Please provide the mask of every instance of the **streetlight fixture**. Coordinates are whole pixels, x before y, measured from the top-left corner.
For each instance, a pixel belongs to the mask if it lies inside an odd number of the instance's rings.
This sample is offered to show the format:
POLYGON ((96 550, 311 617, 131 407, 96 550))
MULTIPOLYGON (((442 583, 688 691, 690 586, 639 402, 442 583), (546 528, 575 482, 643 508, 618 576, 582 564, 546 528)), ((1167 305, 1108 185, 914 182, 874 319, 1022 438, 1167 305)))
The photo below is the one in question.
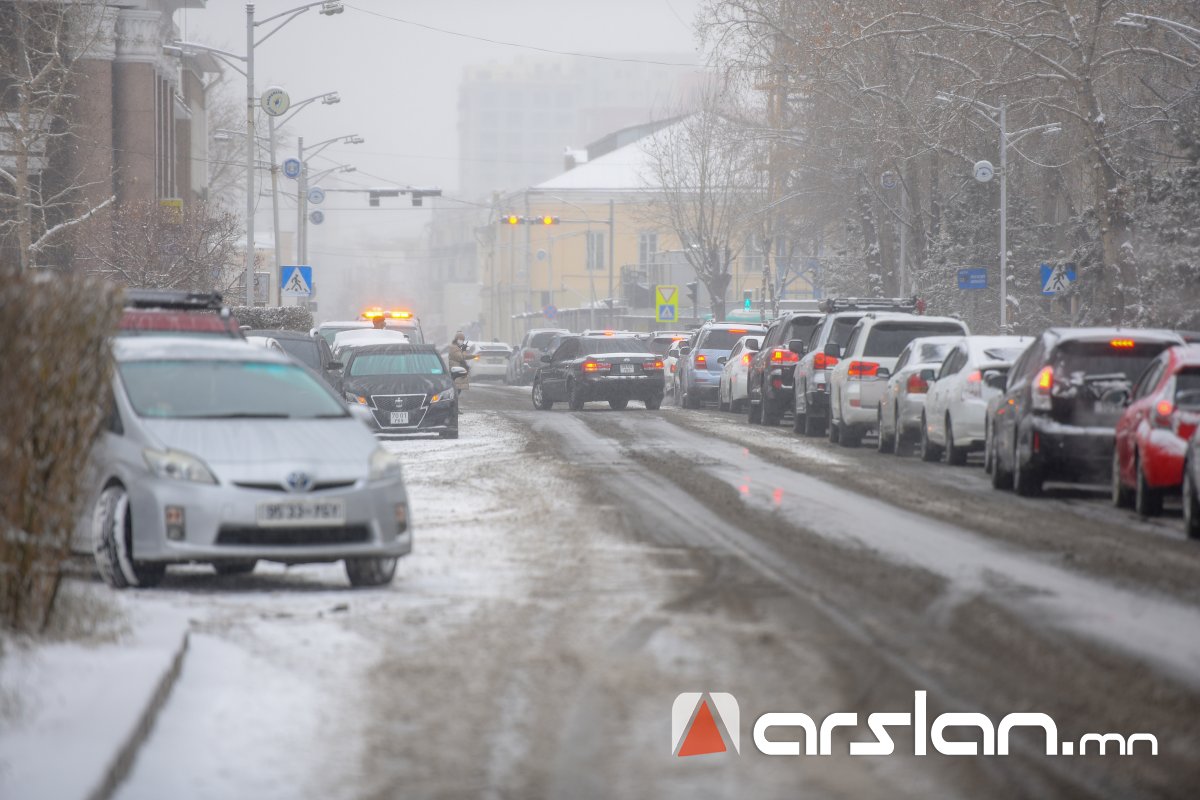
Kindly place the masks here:
POLYGON ((330 16, 344 12, 344 4, 338 0, 317 0, 260 20, 255 21, 255 3, 246 3, 246 55, 239 55, 203 45, 177 40, 170 44, 183 52, 193 50, 208 52, 220 58, 246 76, 246 146, 245 163, 247 187, 246 198, 246 236, 245 275, 246 305, 252 307, 254 303, 255 231, 255 132, 255 107, 259 101, 254 89, 254 49, 309 9, 319 6, 321 15, 330 16), (277 20, 283 20, 259 40, 255 42, 255 29, 277 20), (236 66, 233 61, 239 61, 245 64, 244 70, 236 66))
POLYGON ((1002 97, 999 106, 992 106, 977 99, 946 92, 940 92, 935 95, 935 100, 941 103, 948 104, 955 100, 968 104, 984 118, 999 129, 1000 137, 1000 219, 999 242, 1000 268, 1000 326, 1002 332, 1006 332, 1008 323, 1007 300, 1008 289, 1007 284, 1008 267, 1007 262, 1007 159, 1008 147, 1027 135, 1037 132, 1061 132, 1061 126, 1058 122, 1035 126, 1012 133, 1007 131, 1006 101, 1002 97))

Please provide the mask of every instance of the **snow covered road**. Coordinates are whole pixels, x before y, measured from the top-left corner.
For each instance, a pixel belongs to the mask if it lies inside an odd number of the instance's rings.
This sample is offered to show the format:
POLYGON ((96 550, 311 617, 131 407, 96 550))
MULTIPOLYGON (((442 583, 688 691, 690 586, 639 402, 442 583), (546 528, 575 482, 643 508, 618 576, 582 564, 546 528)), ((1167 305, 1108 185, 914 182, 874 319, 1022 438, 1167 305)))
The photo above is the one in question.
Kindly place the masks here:
POLYGON ((179 680, 118 798, 664 797, 1051 797, 1186 796, 1200 780, 1200 692, 1199 556, 1184 542, 1134 529, 1141 552, 1115 559, 1123 524, 1069 498, 1034 506, 979 490, 977 469, 952 482, 924 465, 852 453, 696 412, 533 411, 524 390, 478 386, 470 391, 459 441, 411 440, 388 444, 402 457, 412 498, 416 545, 387 590, 349 591, 338 565, 291 568, 263 565, 251 576, 219 578, 202 566, 170 572, 159 590, 136 593, 136 602, 186 611, 193 620, 192 645, 179 680), (1012 757, 914 756, 911 738, 900 732, 892 757, 849 758, 844 742, 865 737, 839 732, 832 757, 772 758, 756 753, 748 735, 754 718, 767 711, 803 711, 818 719, 836 711, 908 710, 915 690, 926 690, 933 711, 1046 712, 1066 740, 1093 731, 1151 731, 1159 739, 1159 756, 1047 758, 1035 734, 1014 736, 1012 757), (741 756, 671 757, 670 708, 678 692, 731 691, 742 705, 741 756))

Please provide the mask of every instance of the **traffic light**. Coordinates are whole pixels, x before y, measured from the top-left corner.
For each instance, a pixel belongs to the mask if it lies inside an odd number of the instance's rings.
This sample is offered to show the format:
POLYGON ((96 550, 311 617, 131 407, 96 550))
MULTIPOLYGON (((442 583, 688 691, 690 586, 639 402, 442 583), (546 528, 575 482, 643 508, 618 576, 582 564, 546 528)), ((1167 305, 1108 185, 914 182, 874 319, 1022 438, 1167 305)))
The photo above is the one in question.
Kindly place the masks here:
POLYGON ((538 219, 538 222, 543 225, 555 225, 559 224, 559 217, 555 216, 543 216, 538 219))
POLYGON ((522 224, 524 220, 522 217, 515 215, 506 215, 501 218, 501 224, 514 225, 522 224))
POLYGON ((753 311, 753 290, 748 289, 743 291, 743 307, 745 311, 753 311))
POLYGON ((536 217, 527 217, 515 215, 506 215, 501 218, 501 224, 512 225, 530 224, 533 225, 558 225, 561 219, 557 216, 548 215, 536 217))
POLYGON ((698 281, 687 282, 686 286, 689 298, 694 305, 698 302, 698 293, 699 285, 698 281))

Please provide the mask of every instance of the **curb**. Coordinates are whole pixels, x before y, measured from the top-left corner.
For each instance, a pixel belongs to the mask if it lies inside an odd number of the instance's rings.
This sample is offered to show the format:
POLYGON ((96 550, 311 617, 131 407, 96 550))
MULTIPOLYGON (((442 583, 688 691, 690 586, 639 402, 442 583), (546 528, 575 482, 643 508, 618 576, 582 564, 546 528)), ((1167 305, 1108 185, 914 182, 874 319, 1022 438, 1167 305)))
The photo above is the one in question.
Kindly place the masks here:
POLYGON ((160 679, 146 706, 139 715, 135 725, 117 751, 97 785, 87 796, 87 800, 110 800, 130 773, 140 748, 148 738, 159 713, 168 699, 179 677, 190 642, 190 631, 185 631, 169 666, 160 679))

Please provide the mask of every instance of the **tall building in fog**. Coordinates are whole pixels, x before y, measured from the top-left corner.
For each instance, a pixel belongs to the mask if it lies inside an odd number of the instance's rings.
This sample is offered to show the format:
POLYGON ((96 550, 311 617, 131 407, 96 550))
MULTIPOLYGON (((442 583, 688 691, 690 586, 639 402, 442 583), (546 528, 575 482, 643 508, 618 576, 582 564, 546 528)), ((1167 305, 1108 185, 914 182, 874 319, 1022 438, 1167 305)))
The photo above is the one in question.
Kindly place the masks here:
POLYGON ((489 196, 493 191, 509 191, 538 183, 562 171, 564 151, 568 146, 582 146, 615 130, 661 118, 678 108, 687 91, 698 80, 699 70, 644 62, 693 63, 692 54, 641 54, 625 56, 637 62, 580 58, 521 58, 514 61, 467 68, 460 86, 458 127, 460 166, 459 192, 465 197, 476 199, 489 196))

